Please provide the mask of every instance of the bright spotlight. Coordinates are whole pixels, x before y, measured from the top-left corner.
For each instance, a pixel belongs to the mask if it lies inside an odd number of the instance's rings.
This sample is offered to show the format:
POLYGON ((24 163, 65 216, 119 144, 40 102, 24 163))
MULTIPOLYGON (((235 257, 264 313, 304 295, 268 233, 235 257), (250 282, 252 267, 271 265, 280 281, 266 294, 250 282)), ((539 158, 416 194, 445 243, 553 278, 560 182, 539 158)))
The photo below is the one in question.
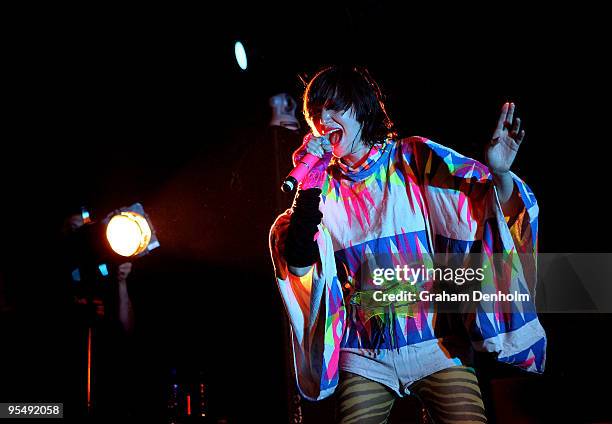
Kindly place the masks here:
POLYGON ((247 58, 246 51, 243 44, 239 41, 237 41, 234 48, 235 56, 237 62, 239 67, 243 70, 247 70, 247 58))
POLYGON ((121 256, 126 257, 130 257, 141 256, 158 247, 159 243, 149 219, 140 203, 136 203, 128 207, 119 209, 111 213, 102 221, 102 225, 106 227, 105 234, 108 245, 112 251, 121 256))
POLYGON ((67 235, 66 244, 69 264, 73 267, 73 280, 78 281, 108 276, 108 269, 107 264, 118 264, 124 262, 127 257, 131 261, 146 254, 160 246, 159 242, 152 224, 140 202, 135 204, 115 210, 99 221, 94 221, 90 218, 84 219, 88 212, 84 210, 81 215, 83 219, 82 224, 67 235))
POLYGON ((151 229, 146 219, 142 216, 134 212, 127 211, 113 216, 108 223, 106 230, 106 236, 111 248, 118 254, 125 257, 129 257, 137 255, 143 252, 149 244, 151 237, 151 229))

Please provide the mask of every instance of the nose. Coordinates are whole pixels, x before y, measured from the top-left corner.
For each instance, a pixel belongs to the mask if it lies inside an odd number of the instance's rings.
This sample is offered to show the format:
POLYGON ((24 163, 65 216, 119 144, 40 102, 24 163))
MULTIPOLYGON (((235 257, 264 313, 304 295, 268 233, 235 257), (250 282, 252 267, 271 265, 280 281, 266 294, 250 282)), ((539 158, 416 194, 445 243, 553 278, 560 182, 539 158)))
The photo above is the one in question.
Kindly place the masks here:
POLYGON ((321 114, 321 123, 324 125, 329 125, 332 121, 331 116, 331 112, 327 110, 324 109, 321 114))

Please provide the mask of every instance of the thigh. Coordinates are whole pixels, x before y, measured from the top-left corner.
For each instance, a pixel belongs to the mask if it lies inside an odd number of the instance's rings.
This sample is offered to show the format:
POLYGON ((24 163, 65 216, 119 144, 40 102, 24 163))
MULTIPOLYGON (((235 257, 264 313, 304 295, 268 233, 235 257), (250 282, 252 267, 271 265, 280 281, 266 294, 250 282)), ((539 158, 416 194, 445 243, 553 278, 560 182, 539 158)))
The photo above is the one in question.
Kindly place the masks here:
POLYGON ((392 391, 382 384, 352 373, 346 372, 341 372, 340 379, 337 391, 338 399, 338 423, 343 424, 357 423, 364 424, 379 424, 386 423, 395 399, 395 395, 392 391))
POLYGON ((486 423, 487 421, 481 394, 476 375, 472 369, 464 366, 456 366, 439 371, 416 382, 409 387, 410 391, 421 400, 435 424, 468 423, 486 423))

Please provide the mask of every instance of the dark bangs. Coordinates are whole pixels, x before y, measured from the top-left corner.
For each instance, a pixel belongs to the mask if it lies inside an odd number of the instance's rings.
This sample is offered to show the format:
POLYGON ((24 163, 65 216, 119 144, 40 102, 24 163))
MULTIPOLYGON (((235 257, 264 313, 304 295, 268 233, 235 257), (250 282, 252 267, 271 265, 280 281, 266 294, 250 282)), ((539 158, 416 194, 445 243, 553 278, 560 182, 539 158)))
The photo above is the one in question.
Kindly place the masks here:
POLYGON ((318 123, 321 117, 322 108, 337 111, 345 111, 352 107, 355 112, 356 119, 362 126, 362 140, 370 146, 384 141, 385 138, 393 136, 393 124, 386 112, 381 92, 377 84, 366 69, 353 66, 330 66, 319 71, 310 82, 305 91, 303 101, 304 116, 308 122, 318 123))

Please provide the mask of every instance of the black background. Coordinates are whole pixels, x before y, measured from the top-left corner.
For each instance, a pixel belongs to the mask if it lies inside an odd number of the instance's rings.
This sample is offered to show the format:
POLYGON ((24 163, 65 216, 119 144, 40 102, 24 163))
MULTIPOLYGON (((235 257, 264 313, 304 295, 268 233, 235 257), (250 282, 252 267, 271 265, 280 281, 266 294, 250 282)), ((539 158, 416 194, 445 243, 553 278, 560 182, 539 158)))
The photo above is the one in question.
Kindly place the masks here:
MULTIPOLYGON (((211 412, 242 423, 258 417, 274 422, 286 420, 286 348, 282 312, 267 249, 267 232, 276 213, 272 202, 278 185, 272 172, 269 96, 284 91, 299 99, 303 87, 298 76, 308 77, 323 64, 352 63, 367 65, 387 96, 388 108, 402 135, 423 135, 482 161, 482 147, 492 133, 502 103, 515 101, 527 134, 514 169, 533 188, 540 206, 540 251, 545 252, 610 252, 607 208, 609 145, 605 35, 600 11, 567 9, 530 10, 512 5, 496 10, 458 8, 426 11, 379 2, 314 5, 227 5, 220 10, 110 9, 21 10, 4 14, 10 24, 4 41, 5 135, 2 145, 4 249, 1 265, 7 305, 2 316, 3 354, 0 384, 1 401, 62 401, 73 406, 73 417, 83 412, 79 407, 78 339, 70 332, 80 324, 71 316, 65 283, 57 274, 57 237, 64 218, 85 204, 97 218, 120 206, 142 201, 158 232, 161 248, 137 262, 129 284, 137 318, 137 388, 130 399, 138 413, 160 418, 164 412, 171 368, 188 380, 202 372, 211 392, 211 412), (233 42, 243 40, 250 58, 247 73, 239 70, 233 56, 233 42)), ((542 422, 568 416, 571 423, 610 418, 596 381, 610 377, 604 338, 609 316, 547 315, 541 318, 549 333, 549 358, 546 378, 525 382, 526 406, 542 422)), ((326 414, 306 405, 311 414, 326 414)))

